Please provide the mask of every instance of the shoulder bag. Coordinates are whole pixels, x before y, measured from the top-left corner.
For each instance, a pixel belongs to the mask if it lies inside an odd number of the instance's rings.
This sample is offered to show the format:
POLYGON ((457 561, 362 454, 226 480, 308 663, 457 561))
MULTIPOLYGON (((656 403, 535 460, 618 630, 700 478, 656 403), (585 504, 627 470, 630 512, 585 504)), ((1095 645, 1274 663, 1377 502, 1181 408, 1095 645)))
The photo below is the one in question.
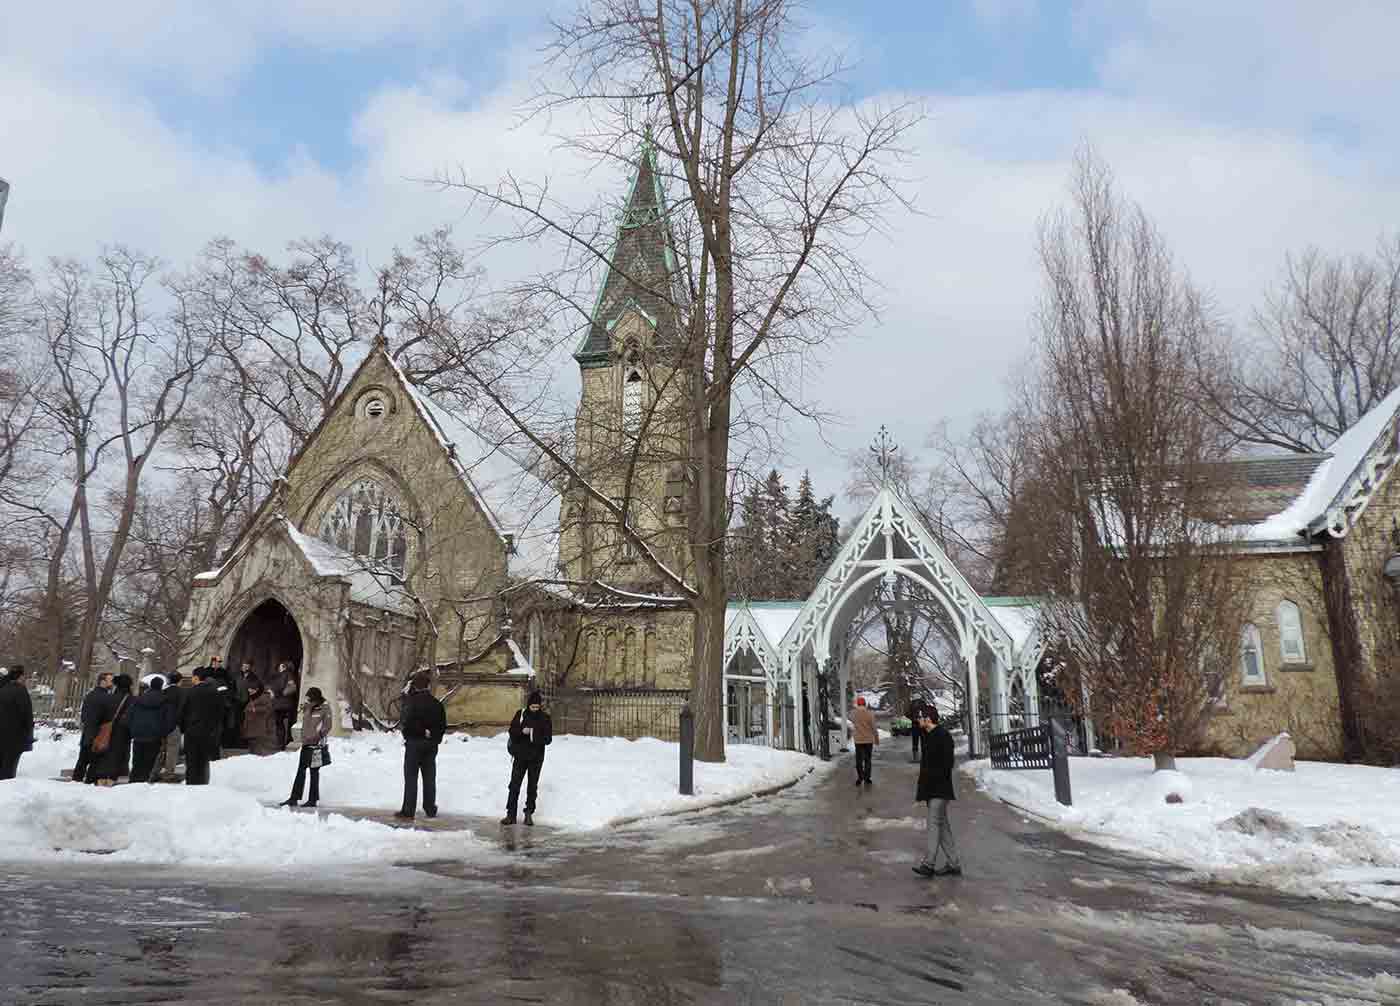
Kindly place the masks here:
POLYGON ((93 753, 100 754, 106 752, 111 744, 114 724, 121 715, 127 702, 127 698, 122 698, 112 719, 102 724, 93 739, 90 746, 93 753))

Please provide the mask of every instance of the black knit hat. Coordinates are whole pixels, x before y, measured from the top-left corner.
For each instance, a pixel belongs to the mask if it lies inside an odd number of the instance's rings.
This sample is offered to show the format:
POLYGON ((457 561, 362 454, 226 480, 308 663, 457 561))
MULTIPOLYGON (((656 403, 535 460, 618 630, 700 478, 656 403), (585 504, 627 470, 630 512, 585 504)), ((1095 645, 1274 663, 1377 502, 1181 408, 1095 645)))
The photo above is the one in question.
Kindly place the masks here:
POLYGON ((534 690, 529 693, 526 705, 543 704, 542 693, 538 690, 534 690))

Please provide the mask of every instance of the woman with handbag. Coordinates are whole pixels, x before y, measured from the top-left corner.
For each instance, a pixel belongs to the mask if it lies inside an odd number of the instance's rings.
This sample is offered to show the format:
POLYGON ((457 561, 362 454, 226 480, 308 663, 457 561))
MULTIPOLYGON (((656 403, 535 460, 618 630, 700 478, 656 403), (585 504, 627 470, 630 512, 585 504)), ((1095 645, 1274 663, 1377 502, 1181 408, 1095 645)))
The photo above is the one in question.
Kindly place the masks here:
POLYGON ((331 711, 319 688, 312 687, 306 690, 306 702, 301 711, 302 739, 298 767, 293 784, 291 796, 281 806, 296 807, 301 800, 307 771, 310 771, 310 792, 304 806, 315 807, 319 799, 319 770, 330 763, 329 752, 326 741, 331 729, 331 711))
POLYGON ((87 770, 86 782, 105 787, 113 786, 119 777, 128 773, 131 747, 129 720, 132 680, 128 674, 119 674, 114 679, 114 695, 117 701, 110 706, 111 713, 100 724, 91 744, 93 757, 87 770))

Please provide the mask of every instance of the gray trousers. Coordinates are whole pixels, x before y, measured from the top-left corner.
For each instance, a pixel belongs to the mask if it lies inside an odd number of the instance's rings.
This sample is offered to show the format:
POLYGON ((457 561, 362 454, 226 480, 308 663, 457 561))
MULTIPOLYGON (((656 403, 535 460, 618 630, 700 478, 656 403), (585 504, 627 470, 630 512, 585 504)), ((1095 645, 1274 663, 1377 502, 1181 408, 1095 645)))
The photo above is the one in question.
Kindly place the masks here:
POLYGON ((162 743, 161 750, 156 762, 155 774, 174 776, 178 760, 181 742, 181 732, 177 728, 165 737, 162 743))
POLYGON ((927 805, 927 857, 925 861, 928 865, 937 867, 939 850, 943 852, 945 858, 944 865, 950 867, 960 867, 960 862, 948 814, 948 806, 951 801, 944 799, 930 799, 927 805))

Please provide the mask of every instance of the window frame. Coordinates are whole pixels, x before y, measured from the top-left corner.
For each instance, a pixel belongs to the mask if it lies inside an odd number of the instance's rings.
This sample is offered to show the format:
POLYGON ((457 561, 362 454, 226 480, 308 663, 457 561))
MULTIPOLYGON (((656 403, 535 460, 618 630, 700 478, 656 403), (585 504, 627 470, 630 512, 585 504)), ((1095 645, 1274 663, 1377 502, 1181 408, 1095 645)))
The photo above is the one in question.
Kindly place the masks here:
POLYGON ((1268 675, 1264 665, 1262 637, 1256 624, 1249 622, 1242 627, 1241 632, 1239 663, 1240 687, 1267 687, 1269 683, 1268 675), (1254 655, 1257 674, 1251 675, 1247 660, 1248 654, 1252 651, 1254 655))
POLYGON ((1301 610, 1297 604, 1286 598, 1279 601, 1275 609, 1275 617, 1279 633, 1279 649, 1281 662, 1286 665, 1308 664, 1307 646, 1301 618, 1301 610), (1296 632, 1296 655, 1291 655, 1289 651, 1291 632, 1296 632))

